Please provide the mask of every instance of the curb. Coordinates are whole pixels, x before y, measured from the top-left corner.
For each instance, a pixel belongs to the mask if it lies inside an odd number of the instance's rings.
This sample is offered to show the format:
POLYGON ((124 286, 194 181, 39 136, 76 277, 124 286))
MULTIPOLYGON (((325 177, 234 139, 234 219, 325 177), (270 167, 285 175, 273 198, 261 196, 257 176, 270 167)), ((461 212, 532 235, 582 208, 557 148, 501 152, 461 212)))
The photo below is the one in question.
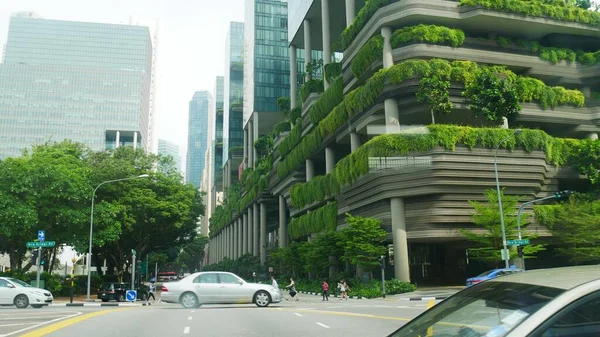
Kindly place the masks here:
POLYGON ((146 303, 53 303, 48 306, 57 307, 64 307, 62 306, 69 307, 120 307, 118 306, 125 307, 133 307, 150 306, 150 304, 146 303))
POLYGON ((433 297, 429 296, 431 297, 417 297, 401 298, 397 300, 402 301, 418 301, 437 300, 444 300, 451 296, 437 296, 433 297))
MULTIPOLYGON (((312 295, 318 296, 322 296, 322 294, 321 293, 311 292, 302 291, 298 291, 298 293, 312 295)), ((348 298, 353 299, 363 299, 363 297, 361 296, 348 296, 348 298)), ((337 298, 340 297, 340 296, 336 294, 332 294, 330 295, 327 296, 329 297, 337 298)))

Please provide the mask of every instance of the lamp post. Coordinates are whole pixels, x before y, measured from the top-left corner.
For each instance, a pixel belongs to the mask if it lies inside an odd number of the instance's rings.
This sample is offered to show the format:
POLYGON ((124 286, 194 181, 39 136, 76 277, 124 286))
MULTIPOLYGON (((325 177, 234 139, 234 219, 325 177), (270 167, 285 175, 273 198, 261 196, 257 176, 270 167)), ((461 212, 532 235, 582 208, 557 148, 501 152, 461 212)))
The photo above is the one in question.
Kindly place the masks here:
POLYGON ((517 129, 508 136, 499 142, 496 148, 494 160, 494 167, 496 183, 497 191, 497 195, 499 207, 501 228, 502 233, 503 249, 503 257, 505 261, 505 268, 509 268, 509 257, 507 253, 507 245, 506 234, 503 216, 503 211, 501 197, 501 193, 498 174, 497 163, 497 154, 500 146, 507 140, 516 134, 520 133, 523 130, 517 129))
POLYGON ((87 301, 91 300, 90 296, 91 284, 91 263, 92 247, 93 225, 93 219, 94 201, 95 193, 99 187, 105 184, 115 182, 130 180, 141 178, 146 178, 150 176, 147 174, 143 174, 138 176, 134 177, 125 178, 105 181, 99 184, 94 190, 92 195, 91 206, 90 226, 89 243, 89 249, 87 259, 87 271, 88 275, 87 284, 87 301))

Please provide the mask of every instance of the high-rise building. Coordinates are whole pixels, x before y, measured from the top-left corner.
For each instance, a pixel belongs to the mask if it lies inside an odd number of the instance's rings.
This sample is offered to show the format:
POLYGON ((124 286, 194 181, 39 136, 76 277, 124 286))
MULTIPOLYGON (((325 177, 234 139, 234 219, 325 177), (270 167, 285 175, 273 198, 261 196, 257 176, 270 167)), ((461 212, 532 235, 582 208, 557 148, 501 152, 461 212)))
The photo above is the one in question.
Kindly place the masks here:
POLYGON ((231 22, 226 39, 224 88, 223 143, 223 157, 224 171, 229 173, 223 176, 224 187, 228 186, 237 179, 237 168, 243 159, 241 155, 244 143, 243 131, 244 69, 244 23, 238 22, 231 22))
POLYGON ((153 46, 149 28, 144 26, 66 21, 44 19, 31 12, 20 12, 11 17, 3 61, 0 65, 0 158, 20 155, 22 149, 35 144, 68 139, 86 144, 94 150, 101 150, 128 144, 149 150, 150 104, 152 92, 153 46))
POLYGON ((212 202, 213 209, 222 200, 223 184, 223 118, 224 96, 224 76, 217 76, 215 87, 215 134, 215 139, 213 149, 213 180, 212 184, 213 194, 213 204, 212 202))
POLYGON ((175 144, 159 138, 158 143, 158 155, 168 156, 172 157, 176 167, 180 173, 182 168, 181 165, 181 157, 179 151, 179 146, 175 144))
POLYGON ((203 172, 205 168, 206 152, 209 142, 208 128, 209 124, 209 115, 213 107, 211 94, 207 91, 197 91, 189 103, 188 138, 188 144, 186 160, 186 182, 191 183, 199 189, 203 179, 203 172))

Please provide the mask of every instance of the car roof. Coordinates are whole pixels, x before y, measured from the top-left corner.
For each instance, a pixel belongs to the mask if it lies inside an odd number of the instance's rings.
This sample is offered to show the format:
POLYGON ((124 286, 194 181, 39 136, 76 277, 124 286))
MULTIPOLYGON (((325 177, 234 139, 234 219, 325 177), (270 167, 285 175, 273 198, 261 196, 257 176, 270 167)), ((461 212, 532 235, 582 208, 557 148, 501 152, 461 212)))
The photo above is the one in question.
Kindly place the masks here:
POLYGON ((585 266, 566 267, 546 269, 532 270, 516 273, 498 278, 493 280, 495 282, 506 282, 532 284, 547 287, 563 289, 570 289, 591 281, 600 279, 600 265, 591 265, 585 266))

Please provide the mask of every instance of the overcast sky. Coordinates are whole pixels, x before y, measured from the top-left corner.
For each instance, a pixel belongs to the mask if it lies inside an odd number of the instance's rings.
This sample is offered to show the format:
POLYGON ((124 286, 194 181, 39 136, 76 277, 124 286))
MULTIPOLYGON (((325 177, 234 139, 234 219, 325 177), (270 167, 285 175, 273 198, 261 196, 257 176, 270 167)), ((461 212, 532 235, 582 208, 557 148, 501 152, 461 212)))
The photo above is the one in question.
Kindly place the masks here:
POLYGON ((184 162, 187 143, 188 103, 196 90, 208 90, 214 94, 215 77, 224 73, 225 38, 230 21, 244 21, 244 0, 56 0, 0 0, 0 45, 5 45, 9 21, 11 13, 19 11, 33 11, 45 18, 49 19, 83 21, 109 23, 129 23, 129 16, 135 16, 141 24, 154 27, 155 20, 160 18, 161 26, 158 79, 159 87, 159 138, 175 143, 180 146, 180 153, 184 162))

